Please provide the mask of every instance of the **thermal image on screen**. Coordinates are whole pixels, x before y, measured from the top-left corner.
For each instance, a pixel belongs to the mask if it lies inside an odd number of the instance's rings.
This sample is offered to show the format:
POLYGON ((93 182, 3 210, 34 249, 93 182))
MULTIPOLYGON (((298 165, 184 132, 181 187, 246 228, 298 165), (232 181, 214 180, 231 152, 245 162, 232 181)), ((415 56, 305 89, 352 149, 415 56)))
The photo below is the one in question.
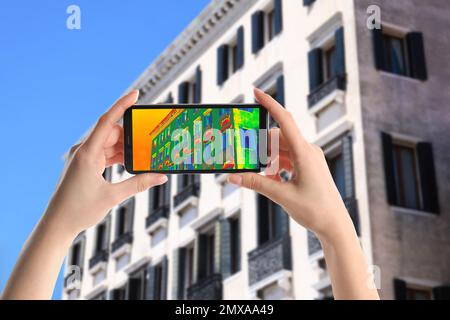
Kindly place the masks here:
POLYGON ((132 131, 133 171, 140 171, 156 170, 161 171, 186 170, 220 170, 243 169, 255 169, 259 168, 258 157, 258 133, 260 118, 260 109, 255 107, 249 108, 240 107, 210 108, 184 108, 132 109, 132 131))

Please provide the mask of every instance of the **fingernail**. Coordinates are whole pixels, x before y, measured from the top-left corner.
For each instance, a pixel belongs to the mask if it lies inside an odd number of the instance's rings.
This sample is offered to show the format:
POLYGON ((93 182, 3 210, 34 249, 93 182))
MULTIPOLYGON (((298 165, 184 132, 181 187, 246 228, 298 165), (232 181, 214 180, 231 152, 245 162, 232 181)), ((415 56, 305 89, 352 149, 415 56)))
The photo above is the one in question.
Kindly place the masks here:
POLYGON ((159 183, 160 183, 162 184, 168 181, 168 177, 165 175, 161 175, 161 177, 160 175, 158 179, 159 183))
POLYGON ((136 90, 132 90, 129 94, 131 97, 131 95, 135 95, 137 100, 139 97, 139 90, 135 89, 136 90))
POLYGON ((263 93, 265 92, 260 89, 255 87, 254 90, 255 93, 265 94, 263 93))
POLYGON ((229 176, 228 181, 233 184, 241 186, 242 184, 242 176, 237 174, 234 174, 229 176))

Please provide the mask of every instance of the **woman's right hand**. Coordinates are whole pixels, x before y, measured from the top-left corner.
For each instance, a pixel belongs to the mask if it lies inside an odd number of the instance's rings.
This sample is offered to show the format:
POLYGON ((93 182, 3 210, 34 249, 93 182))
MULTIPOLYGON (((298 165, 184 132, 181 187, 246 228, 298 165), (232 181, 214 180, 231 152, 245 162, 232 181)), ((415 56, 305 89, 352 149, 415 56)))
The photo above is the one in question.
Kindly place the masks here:
POLYGON ((278 157, 273 157, 277 150, 271 150, 271 162, 268 171, 278 166, 277 172, 264 175, 253 173, 232 174, 229 178, 229 182, 257 191, 282 206, 289 215, 298 223, 316 233, 321 240, 332 239, 336 233, 345 229, 348 233, 348 226, 352 224, 342 199, 333 180, 323 153, 322 149, 306 141, 299 130, 291 113, 284 108, 270 96, 259 89, 255 89, 254 94, 258 102, 267 109, 270 114, 279 125, 281 129, 272 129, 270 133, 271 140, 279 136, 279 153, 278 157), (283 182, 279 174, 283 169, 292 173, 289 181, 283 182))

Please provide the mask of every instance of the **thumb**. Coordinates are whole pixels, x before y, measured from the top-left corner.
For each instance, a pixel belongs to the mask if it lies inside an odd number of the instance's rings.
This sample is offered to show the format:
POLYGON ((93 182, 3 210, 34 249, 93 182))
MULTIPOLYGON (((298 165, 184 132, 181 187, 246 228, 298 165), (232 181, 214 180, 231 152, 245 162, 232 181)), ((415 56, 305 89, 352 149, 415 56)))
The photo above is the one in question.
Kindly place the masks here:
POLYGON ((144 191, 152 187, 164 184, 168 179, 166 175, 160 174, 150 173, 142 174, 136 175, 122 182, 111 185, 115 189, 114 192, 119 199, 124 200, 136 194, 144 191))
POLYGON ((283 185, 282 183, 256 173, 243 173, 241 174, 234 174, 230 175, 228 180, 230 183, 238 185, 255 191, 262 194, 276 202, 278 202, 281 193, 283 189, 283 185))

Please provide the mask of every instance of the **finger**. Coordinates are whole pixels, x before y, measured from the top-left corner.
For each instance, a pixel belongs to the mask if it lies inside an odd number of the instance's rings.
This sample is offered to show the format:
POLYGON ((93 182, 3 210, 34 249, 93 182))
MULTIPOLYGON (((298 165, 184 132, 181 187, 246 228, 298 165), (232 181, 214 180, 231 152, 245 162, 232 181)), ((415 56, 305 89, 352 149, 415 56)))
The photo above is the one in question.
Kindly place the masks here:
MULTIPOLYGON (((289 146, 286 141, 286 140, 283 135, 282 131, 278 128, 271 128, 269 132, 269 140, 270 142, 273 136, 274 140, 278 135, 279 142, 278 140, 279 149, 283 151, 287 151, 289 150, 289 146)), ((271 151, 272 145, 272 143, 269 143, 269 151, 271 151)))
POLYGON ((279 202, 283 191, 283 184, 274 180, 256 173, 243 173, 241 174, 233 174, 228 177, 228 181, 233 184, 244 187, 262 194, 276 202, 279 202))
POLYGON ((293 169, 293 165, 289 157, 283 156, 279 156, 275 159, 274 159, 264 171, 264 175, 270 177, 275 176, 279 176, 280 171, 284 170, 287 171, 291 172, 293 169))
POLYGON ((120 199, 119 203, 128 198, 136 194, 144 191, 152 187, 160 185, 165 183, 168 179, 166 175, 153 173, 147 173, 143 174, 136 175, 122 182, 111 185, 111 190, 113 194, 114 199, 120 199))
POLYGON ((255 88, 254 93, 256 99, 259 103, 265 107, 279 125, 288 146, 289 150, 291 150, 293 155, 296 159, 300 159, 301 155, 301 151, 305 141, 298 128, 291 114, 275 100, 269 95, 263 92, 262 90, 255 88))
POLYGON ((105 143, 104 148, 106 148, 110 147, 114 145, 119 141, 123 141, 123 129, 121 125, 119 124, 115 124, 112 130, 105 143))
POLYGON ((124 151, 124 147, 123 142, 118 142, 113 146, 109 148, 105 149, 104 153, 105 157, 105 158, 109 158, 114 156, 115 154, 119 153, 123 153, 124 151))
POLYGON ((105 167, 110 167, 116 164, 122 164, 123 166, 124 160, 124 156, 123 152, 115 154, 113 157, 108 158, 106 161, 105 167))
POLYGON ((138 97, 138 90, 133 90, 133 91, 119 99, 106 113, 101 116, 97 123, 92 132, 89 136, 86 142, 89 149, 98 150, 104 147, 107 139, 111 132, 111 130, 116 123, 123 115, 127 108, 131 106, 137 101, 138 97))

